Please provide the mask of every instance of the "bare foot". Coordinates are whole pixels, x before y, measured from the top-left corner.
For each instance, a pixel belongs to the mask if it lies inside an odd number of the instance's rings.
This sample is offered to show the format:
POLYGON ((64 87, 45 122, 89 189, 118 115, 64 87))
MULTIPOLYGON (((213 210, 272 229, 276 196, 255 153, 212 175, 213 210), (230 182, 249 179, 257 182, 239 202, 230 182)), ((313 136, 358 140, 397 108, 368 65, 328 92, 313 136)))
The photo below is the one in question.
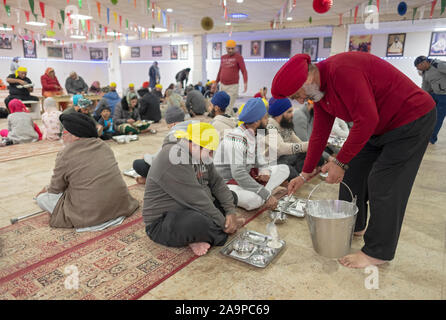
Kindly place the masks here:
POLYGON ((354 236, 356 236, 360 237, 364 235, 366 231, 366 229, 364 229, 364 230, 356 232, 354 232, 354 236))
POLYGON ((189 246, 196 255, 201 256, 207 253, 208 249, 210 248, 210 244, 205 242, 199 242, 197 243, 193 243, 189 244, 189 246))
POLYGON ((138 184, 142 184, 145 185, 146 183, 146 178, 145 178, 141 176, 140 177, 136 177, 136 181, 138 184))
POLYGON ((351 268, 364 268, 371 265, 380 265, 386 263, 387 261, 374 258, 367 255, 364 252, 360 251, 356 252, 356 253, 344 256, 344 257, 338 260, 343 266, 351 268))

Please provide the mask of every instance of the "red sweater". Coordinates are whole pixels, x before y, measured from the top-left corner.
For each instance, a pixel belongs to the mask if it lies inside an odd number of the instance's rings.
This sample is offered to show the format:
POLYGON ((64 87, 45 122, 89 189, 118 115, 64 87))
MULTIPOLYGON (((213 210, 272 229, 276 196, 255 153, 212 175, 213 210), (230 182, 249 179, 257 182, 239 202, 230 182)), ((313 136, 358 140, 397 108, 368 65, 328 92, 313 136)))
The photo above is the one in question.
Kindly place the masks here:
POLYGON ((43 95, 45 91, 57 91, 61 90, 61 87, 58 81, 57 77, 53 78, 49 77, 49 76, 45 74, 41 76, 42 92, 43 95), (57 85, 57 89, 56 87, 57 85))
POLYGON ((311 173, 317 164, 327 143, 335 117, 354 123, 347 139, 336 158, 343 163, 349 163, 354 156, 363 148, 372 135, 380 135, 418 119, 435 107, 435 103, 431 96, 420 88, 406 76, 389 63, 378 57, 368 53, 358 52, 347 52, 332 56, 317 64, 320 73, 321 91, 325 93, 325 97, 314 105, 314 125, 304 166, 302 172, 311 173))
POLYGON ((227 54, 221 57, 221 62, 219 71, 217 76, 216 83, 220 82, 225 85, 239 84, 239 71, 241 71, 246 84, 248 80, 247 72, 243 57, 239 53, 235 53, 231 56, 227 54))

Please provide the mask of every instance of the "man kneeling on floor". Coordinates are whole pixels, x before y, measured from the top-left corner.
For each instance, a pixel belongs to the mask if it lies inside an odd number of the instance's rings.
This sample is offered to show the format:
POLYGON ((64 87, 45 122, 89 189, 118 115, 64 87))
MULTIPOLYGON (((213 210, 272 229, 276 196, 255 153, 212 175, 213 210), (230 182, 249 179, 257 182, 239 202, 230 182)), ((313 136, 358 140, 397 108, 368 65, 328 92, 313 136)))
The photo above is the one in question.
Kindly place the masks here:
POLYGON ((78 228, 78 231, 92 231, 101 230, 112 225, 120 224, 125 218, 133 214, 139 206, 138 201, 131 196, 123 179, 113 152, 108 145, 99 138, 94 121, 87 115, 75 112, 67 114, 62 114, 59 118, 65 130, 63 134, 64 149, 58 153, 52 178, 49 186, 44 188, 37 196, 37 203, 41 209, 48 211, 51 215, 49 223, 51 227, 68 228, 78 228))
POLYGON ((148 236, 154 241, 160 244, 173 247, 180 247, 189 245, 196 255, 204 255, 211 246, 223 246, 227 240, 228 235, 235 232, 244 223, 244 219, 237 217, 235 211, 236 199, 216 171, 212 161, 213 153, 217 148, 219 141, 218 133, 213 126, 207 123, 196 122, 188 125, 187 131, 178 130, 170 141, 165 142, 161 150, 153 162, 148 175, 144 199, 143 216, 148 236))

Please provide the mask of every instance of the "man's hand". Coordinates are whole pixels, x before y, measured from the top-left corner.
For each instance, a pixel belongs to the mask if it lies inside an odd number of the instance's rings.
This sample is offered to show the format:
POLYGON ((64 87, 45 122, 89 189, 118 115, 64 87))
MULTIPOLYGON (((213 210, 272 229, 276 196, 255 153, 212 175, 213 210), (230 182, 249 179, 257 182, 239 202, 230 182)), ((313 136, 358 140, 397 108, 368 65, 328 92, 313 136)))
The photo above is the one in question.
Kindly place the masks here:
POLYGON ((228 214, 226 217, 224 233, 231 234, 237 231, 238 227, 236 214, 228 214))
POLYGON ((339 183, 342 181, 345 173, 344 169, 339 166, 335 163, 331 161, 329 161, 323 166, 321 171, 324 173, 328 173, 328 175, 325 181, 330 184, 339 183))
POLYGON ((247 85, 248 85, 246 81, 244 84, 244 89, 243 93, 246 93, 247 91, 247 85))
POLYGON ((48 192, 47 191, 47 187, 46 186, 37 194, 36 194, 35 198, 37 198, 40 194, 48 192))
POLYGON ((17 79, 17 81, 20 85, 24 86, 22 85, 27 85, 28 83, 26 81, 19 79, 17 79))
POLYGON ((128 118, 127 123, 132 124, 136 121, 133 119, 129 119, 128 118))
POLYGON ((267 183, 269 181, 270 177, 270 175, 259 175, 257 178, 257 180, 263 183, 267 183))
POLYGON ((273 196, 270 196, 267 201, 266 200, 264 207, 265 205, 266 210, 273 210, 277 207, 278 203, 278 199, 273 196))
POLYGON ((313 171, 312 173, 307 173, 301 172, 301 173, 305 179, 305 181, 302 177, 298 176, 290 181, 288 187, 288 195, 291 195, 295 193, 304 183, 312 178, 320 172, 320 168, 316 167, 313 171))

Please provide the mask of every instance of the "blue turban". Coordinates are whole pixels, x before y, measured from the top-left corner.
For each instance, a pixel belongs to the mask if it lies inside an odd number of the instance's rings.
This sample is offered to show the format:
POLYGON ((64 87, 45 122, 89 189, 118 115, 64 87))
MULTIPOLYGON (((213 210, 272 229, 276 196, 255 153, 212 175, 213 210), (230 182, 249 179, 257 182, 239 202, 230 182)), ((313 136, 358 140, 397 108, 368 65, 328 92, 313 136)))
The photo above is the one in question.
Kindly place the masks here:
POLYGON ((239 116, 239 120, 242 121, 246 123, 253 123, 257 121, 261 120, 266 113, 267 111, 264 103, 261 98, 251 98, 246 102, 240 115, 239 116))
POLYGON ((279 99, 271 98, 269 101, 269 107, 268 111, 270 115, 274 117, 279 116, 289 109, 292 105, 289 99, 287 98, 279 99))
POLYGON ((230 102, 230 96, 224 91, 218 91, 218 92, 214 94, 213 98, 211 99, 211 103, 216 106, 217 106, 223 111, 226 109, 230 102))

